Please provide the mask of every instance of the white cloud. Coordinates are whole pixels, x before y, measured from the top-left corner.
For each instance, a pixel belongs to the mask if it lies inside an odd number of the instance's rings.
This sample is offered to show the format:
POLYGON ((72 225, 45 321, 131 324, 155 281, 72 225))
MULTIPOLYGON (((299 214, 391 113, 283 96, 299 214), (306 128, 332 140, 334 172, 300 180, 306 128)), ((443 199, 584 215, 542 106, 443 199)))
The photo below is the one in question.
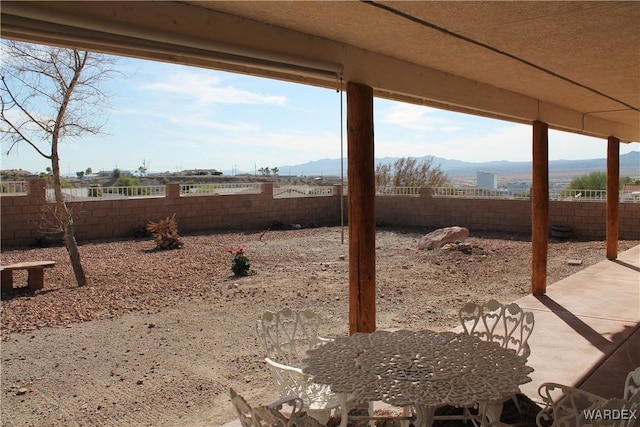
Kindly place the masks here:
POLYGON ((198 132, 202 136, 202 130, 211 129, 233 132, 254 132, 262 129, 259 123, 239 121, 226 121, 224 122, 206 117, 207 114, 211 115, 210 111, 197 109, 181 108, 171 114, 165 113, 164 111, 135 108, 129 108, 117 110, 117 114, 129 117, 137 116, 146 117, 152 120, 157 120, 159 124, 156 129, 159 131, 167 124, 182 129, 189 129, 194 133, 198 132))
POLYGON ((187 114, 173 115, 161 115, 159 114, 156 116, 164 118, 168 122, 178 126, 181 128, 191 129, 198 128, 198 134, 202 136, 202 130, 207 129, 211 129, 220 130, 228 132, 254 132, 260 130, 260 126, 257 124, 239 121, 225 122, 214 121, 205 117, 186 113, 187 114))
POLYGON ((426 131, 437 130, 451 132, 458 130, 460 128, 453 121, 437 117, 441 112, 433 108, 410 104, 393 102, 386 108, 379 109, 380 118, 382 122, 399 126, 404 128, 421 131, 426 131))
POLYGON ((209 74, 193 73, 181 71, 170 76, 167 80, 154 82, 142 85, 142 89, 170 94, 193 99, 197 104, 255 104, 286 105, 287 101, 286 96, 262 94, 229 86, 221 87, 222 79, 214 74, 209 74))

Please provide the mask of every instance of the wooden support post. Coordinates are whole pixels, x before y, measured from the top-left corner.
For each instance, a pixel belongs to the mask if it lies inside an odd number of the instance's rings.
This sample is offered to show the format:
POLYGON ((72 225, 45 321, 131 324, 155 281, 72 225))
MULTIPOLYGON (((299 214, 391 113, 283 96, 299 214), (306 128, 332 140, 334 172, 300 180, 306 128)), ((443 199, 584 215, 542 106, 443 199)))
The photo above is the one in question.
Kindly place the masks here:
POLYGON ((375 278, 375 185, 374 162, 373 101, 373 88, 361 84, 349 82, 347 86, 347 121, 348 143, 348 221, 349 243, 349 326, 350 335, 356 332, 375 332, 376 299, 375 278))
POLYGON ((619 225, 619 151, 620 140, 612 136, 608 138, 607 157, 607 182, 606 205, 606 257, 610 260, 616 260, 618 253, 619 225))
POLYGON ((549 217, 549 191, 548 168, 548 124, 536 120, 533 124, 533 137, 532 188, 531 197, 532 219, 532 295, 543 295, 546 291, 547 259, 548 249, 549 217))

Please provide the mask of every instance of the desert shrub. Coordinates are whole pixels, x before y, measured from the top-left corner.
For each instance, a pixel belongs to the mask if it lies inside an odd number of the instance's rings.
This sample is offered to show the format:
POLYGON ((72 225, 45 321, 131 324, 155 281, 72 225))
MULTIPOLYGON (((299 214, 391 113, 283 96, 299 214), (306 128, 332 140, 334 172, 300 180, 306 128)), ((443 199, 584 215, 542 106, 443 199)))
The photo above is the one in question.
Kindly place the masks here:
POLYGON ((231 265, 231 269, 235 277, 246 276, 251 273, 251 269, 250 262, 244 251, 244 247, 240 247, 235 250, 231 247, 227 250, 232 254, 231 265))
POLYGON ((117 188, 116 192, 123 195, 130 196, 138 196, 150 194, 149 193, 148 189, 144 187, 140 187, 140 183, 138 179, 131 177, 120 177, 116 183, 116 187, 129 187, 127 188, 117 188))
POLYGON ((569 184, 567 188, 571 190, 606 190, 606 181, 607 177, 606 172, 599 171, 595 171, 586 175, 574 178, 569 184))
POLYGON ((88 190, 88 197, 102 197, 103 193, 100 185, 98 184, 91 184, 88 190))
POLYGON ((433 166, 433 157, 426 158, 421 160, 411 157, 404 157, 395 161, 393 165, 389 164, 379 164, 375 170, 375 182, 377 187, 393 186, 420 187, 436 187, 443 186, 446 182, 448 178, 439 165, 433 166))
POLYGON ((640 184, 640 178, 638 179, 634 179, 628 176, 627 176, 620 178, 620 185, 621 187, 625 185, 626 184, 636 185, 640 184))
POLYGON ((128 187, 139 186, 140 184, 139 180, 135 178, 131 177, 119 177, 116 183, 116 186, 128 187))
POLYGON ((156 245, 156 250, 166 250, 182 248, 184 244, 180 239, 178 232, 177 222, 174 215, 163 220, 161 220, 155 223, 150 221, 146 229, 153 235, 156 245))

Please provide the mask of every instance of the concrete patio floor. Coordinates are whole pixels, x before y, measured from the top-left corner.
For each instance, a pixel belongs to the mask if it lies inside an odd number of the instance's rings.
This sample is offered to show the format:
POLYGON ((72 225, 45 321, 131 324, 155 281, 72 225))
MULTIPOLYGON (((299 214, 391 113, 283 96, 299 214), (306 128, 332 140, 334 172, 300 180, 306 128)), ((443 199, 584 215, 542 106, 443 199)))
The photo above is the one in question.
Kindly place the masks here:
MULTIPOLYGON (((548 286, 546 295, 541 297, 526 296, 516 301, 524 310, 535 312, 535 328, 529 340, 532 351, 527 364, 535 369, 531 375, 532 381, 522 386, 521 391, 534 401, 540 402, 538 389, 543 382, 554 382, 572 386, 609 398, 622 396, 624 383, 627 373, 640 365, 640 245, 619 254, 616 261, 606 260, 582 270, 575 274, 548 286)), ((240 427, 239 420, 223 425, 227 427, 240 427)))
POLYGON ((523 309, 533 311, 535 316, 535 328, 529 340, 532 351, 528 364, 534 368, 531 382, 522 386, 520 390, 534 400, 539 400, 538 389, 542 382, 555 382, 576 387, 606 397, 621 397, 627 373, 640 365, 640 245, 619 254, 616 261, 605 260, 547 287, 547 294, 541 297, 527 296, 516 301, 523 309))

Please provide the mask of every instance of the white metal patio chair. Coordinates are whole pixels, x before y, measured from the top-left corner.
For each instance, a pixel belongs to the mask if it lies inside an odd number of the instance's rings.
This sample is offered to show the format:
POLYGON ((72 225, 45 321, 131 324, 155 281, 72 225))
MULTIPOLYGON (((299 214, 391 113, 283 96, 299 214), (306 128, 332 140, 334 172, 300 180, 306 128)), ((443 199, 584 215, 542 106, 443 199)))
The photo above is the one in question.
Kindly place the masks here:
MULTIPOLYGON (((543 383, 539 389, 539 393, 545 406, 537 415, 536 424, 540 427, 590 426, 597 427, 630 427, 639 424, 637 412, 640 407, 640 393, 628 394, 623 399, 617 398, 610 399, 569 386, 555 383, 543 383), (626 415, 635 415, 626 417, 620 416, 616 418, 605 414, 622 414, 624 410, 626 415), (552 394, 556 396, 554 400, 552 394)), ((632 371, 637 373, 639 369, 632 371)))
MULTIPOLYGON (((535 322, 533 313, 524 311, 518 304, 514 303, 504 305, 493 299, 482 304, 470 303, 465 304, 459 312, 460 321, 465 333, 479 338, 485 341, 494 342, 505 348, 513 349, 518 355, 526 360, 531 352, 528 340, 533 330, 535 322)), ((516 394, 511 397, 519 412, 522 412, 516 394)))
POLYGON ((290 419, 305 414, 301 411, 303 404, 300 398, 285 398, 277 401, 269 405, 263 406, 251 407, 242 396, 237 393, 232 387, 230 391, 231 402, 237 413, 242 427, 289 427, 289 423, 290 419), (290 410, 290 414, 286 415, 283 411, 283 405, 287 405, 290 410))
POLYGON ((277 312, 266 311, 257 323, 257 335, 266 354, 265 360, 271 371, 280 393, 281 397, 292 396, 298 397, 303 401, 306 412, 320 422, 326 424, 333 412, 341 411, 341 426, 346 427, 348 415, 347 397, 340 394, 333 393, 328 385, 314 383, 311 377, 302 372, 302 362, 307 350, 321 344, 326 340, 318 335, 320 319, 312 310, 293 311, 287 307, 277 312))
POLYGON ((538 392, 545 406, 538 414, 536 418, 536 424, 539 426, 558 427, 575 425, 580 426, 590 425, 591 421, 586 419, 585 414, 592 410, 600 408, 607 402, 606 398, 569 386, 548 382, 541 385, 538 392), (556 397, 554 401, 554 394, 556 397))
POLYGON ((623 393, 623 398, 631 401, 632 397, 640 395, 640 367, 637 367, 628 374, 626 378, 623 393))
POLYGON ((514 349, 519 356, 527 359, 531 352, 528 340, 534 328, 535 320, 532 312, 526 312, 516 303, 505 305, 493 299, 482 304, 468 303, 460 310, 459 315, 463 329, 467 334, 476 336, 483 340, 498 343, 501 347, 514 349))

